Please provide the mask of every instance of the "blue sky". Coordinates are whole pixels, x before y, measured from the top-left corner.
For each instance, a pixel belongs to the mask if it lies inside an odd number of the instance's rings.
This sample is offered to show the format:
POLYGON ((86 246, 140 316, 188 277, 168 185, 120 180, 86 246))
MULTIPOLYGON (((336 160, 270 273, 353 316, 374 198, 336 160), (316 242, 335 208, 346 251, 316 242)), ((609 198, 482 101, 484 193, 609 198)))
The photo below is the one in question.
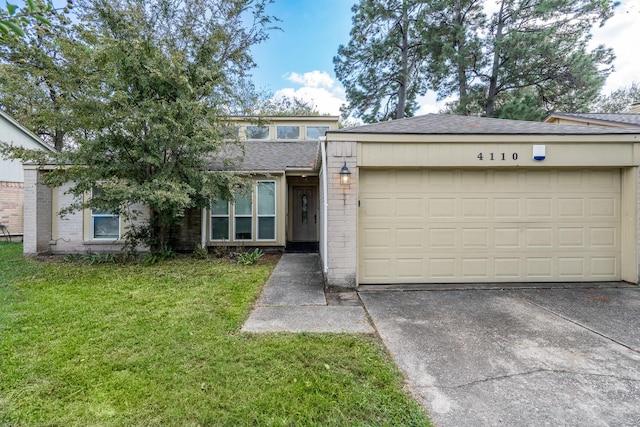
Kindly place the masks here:
MULTIPOLYGON (((258 67, 253 70, 253 81, 257 88, 266 90, 275 95, 297 96, 313 103, 321 113, 339 114, 339 106, 345 102, 344 90, 335 77, 332 61, 340 44, 348 44, 351 25, 351 7, 357 0, 277 0, 267 8, 268 13, 282 20, 277 24, 283 31, 271 31, 269 40, 251 49, 258 67)), ((640 82, 640 56, 635 45, 640 39, 640 5, 638 0, 622 0, 615 16, 607 22, 606 27, 594 29, 593 45, 602 44, 614 48, 616 53, 615 72, 610 76, 604 89, 606 93, 636 81, 640 82)), ((439 107, 434 94, 430 93, 419 100, 422 107, 417 114, 436 112, 439 107)))
POLYGON ((255 87, 277 95, 295 96, 313 102, 322 113, 339 114, 338 108, 344 102, 344 92, 333 71, 333 58, 337 52, 339 45, 348 43, 351 26, 351 7, 356 2, 349 0, 277 0, 267 8, 268 13, 282 20, 276 24, 281 30, 270 31, 270 38, 265 42, 252 48, 253 57, 258 66, 253 72, 255 87))

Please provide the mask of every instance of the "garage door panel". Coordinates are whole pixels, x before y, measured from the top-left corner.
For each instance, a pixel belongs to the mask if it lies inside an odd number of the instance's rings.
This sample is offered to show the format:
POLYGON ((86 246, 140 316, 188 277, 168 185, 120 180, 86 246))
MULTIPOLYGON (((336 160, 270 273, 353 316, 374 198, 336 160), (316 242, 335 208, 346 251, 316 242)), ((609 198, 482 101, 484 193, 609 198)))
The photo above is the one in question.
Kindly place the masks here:
POLYGON ((365 228, 362 237, 362 245, 365 250, 390 250, 394 244, 395 237, 392 228, 365 228))
POLYGON ((486 257, 479 257, 469 258, 463 257, 461 260, 461 273, 462 277, 466 280, 485 280, 489 278, 489 269, 490 271, 489 263, 489 259, 486 257))
POLYGON ((558 227, 558 247, 564 249, 572 249, 570 248, 579 249, 584 248, 585 244, 585 237, 586 233, 584 228, 580 227, 558 227))
POLYGON ((527 198, 525 202, 526 211, 525 209, 526 217, 534 219, 545 218, 549 219, 553 217, 553 212, 552 208, 553 202, 550 197, 536 197, 532 198, 527 198))
POLYGON ((585 200, 581 198, 569 197, 562 197, 562 196, 558 198, 558 217, 564 219, 580 219, 585 217, 585 200))
POLYGON ((520 227, 516 227, 504 228, 494 228, 494 248, 501 249, 519 249, 521 246, 521 236, 520 227))
POLYGON ((490 216, 489 203, 490 202, 487 198, 467 197, 463 196, 461 200, 461 215, 466 218, 487 218, 490 216))
POLYGON ((399 219, 407 218, 413 220, 418 219, 422 219, 424 216, 424 207, 423 209, 424 199, 422 198, 417 197, 413 198, 396 198, 396 208, 395 210, 399 219))
POLYGON ((425 244, 426 240, 424 237, 424 229, 420 228, 406 228, 398 227, 396 233, 398 241, 397 248, 402 249, 421 250, 425 249, 425 244))
POLYGON ((521 204, 522 204, 520 199, 516 197, 495 197, 493 201, 494 207, 494 216, 497 218, 512 218, 516 219, 522 217, 521 204))
POLYGON ((590 261, 591 272, 591 276, 595 278, 603 278, 603 279, 617 274, 618 270, 619 261, 617 257, 612 255, 608 257, 606 256, 597 256, 592 257, 590 261))
POLYGON ((603 249, 611 249, 617 247, 617 240, 616 235, 617 229, 613 227, 591 227, 589 231, 590 231, 590 246, 594 248, 603 249))
POLYGON ((464 249, 484 249, 489 247, 489 230, 486 228, 461 228, 461 247, 464 249))
POLYGON ((456 228, 431 228, 428 230, 429 238, 428 243, 430 249, 434 250, 446 248, 455 248, 456 236, 456 228))
POLYGON ((613 219, 618 216, 617 199, 613 197, 599 197, 597 198, 592 198, 589 200, 590 204, 590 216, 595 217, 606 219, 608 218, 613 219))
POLYGON ((406 279, 411 279, 418 280, 422 278, 427 273, 424 269, 425 264, 423 258, 408 258, 398 257, 396 261, 397 267, 397 274, 399 278, 406 279))
POLYGON ((360 200, 358 236, 359 283, 408 283, 520 281, 559 281, 620 280, 620 170, 551 170, 485 171, 408 170, 372 171, 360 170, 360 200))

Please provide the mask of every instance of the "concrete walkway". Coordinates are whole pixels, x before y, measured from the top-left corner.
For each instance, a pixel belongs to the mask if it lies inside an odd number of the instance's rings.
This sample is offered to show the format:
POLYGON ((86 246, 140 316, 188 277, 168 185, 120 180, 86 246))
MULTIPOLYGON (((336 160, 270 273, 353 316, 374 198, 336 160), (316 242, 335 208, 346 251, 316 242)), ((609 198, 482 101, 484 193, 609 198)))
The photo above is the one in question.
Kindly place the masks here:
POLYGON ((368 321, 365 311, 356 292, 325 293, 324 280, 318 254, 284 253, 267 282, 252 312, 242 328, 241 332, 262 333, 285 332, 312 332, 321 333, 325 332, 360 333, 374 333, 374 329, 368 321))

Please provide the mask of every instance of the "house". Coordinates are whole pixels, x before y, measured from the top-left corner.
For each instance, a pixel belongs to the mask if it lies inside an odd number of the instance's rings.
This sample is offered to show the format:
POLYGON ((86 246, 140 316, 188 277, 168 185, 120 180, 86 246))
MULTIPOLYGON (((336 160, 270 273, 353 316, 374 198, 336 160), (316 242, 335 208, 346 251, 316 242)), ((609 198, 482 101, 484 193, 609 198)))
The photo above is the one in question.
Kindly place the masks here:
MULTIPOLYGON (((238 194, 234 203, 214 199, 210 209, 189 211, 172 237, 172 245, 180 250, 193 251, 199 243, 204 247, 256 247, 304 250, 318 250, 319 211, 318 200, 320 157, 318 138, 327 132, 338 128, 338 116, 314 116, 310 117, 272 117, 257 121, 246 118, 232 118, 234 131, 243 143, 244 154, 234 151, 225 153, 228 161, 233 161, 235 170, 250 177, 254 183, 250 196, 238 194)), ((39 183, 39 178, 47 169, 29 165, 25 169, 26 187, 30 190, 28 202, 32 213, 27 219, 24 252, 28 254, 47 252, 55 253, 118 252, 122 247, 121 237, 125 228, 124 221, 112 214, 88 209, 60 217, 56 213, 73 202, 72 196, 66 193, 69 185, 52 190, 39 183)), ((219 162, 211 162, 211 169, 227 168, 219 162)))
POLYGON ((446 115, 427 115, 329 132, 326 137, 327 167, 330 185, 326 220, 327 238, 320 244, 328 284, 346 286, 362 285, 479 282, 533 282, 638 281, 638 166, 640 162, 640 129, 597 126, 579 126, 446 115), (344 163, 351 172, 351 183, 345 186, 338 184, 338 174, 344 163))
MULTIPOLYGON (((4 232, 10 233, 12 239, 21 239, 23 232, 24 200, 24 177, 22 163, 18 160, 10 160, 0 157, 0 222, 4 232)), ((0 110, 0 141, 13 145, 26 148, 52 151, 54 149, 7 114, 0 110)), ((4 238, 4 234, 0 230, 0 238, 4 238)))
MULTIPOLYGON (((271 118, 265 127, 238 118, 239 135, 245 135, 245 155, 235 167, 254 181, 250 197, 237 196, 234 203, 214 199, 210 208, 187 215, 176 241, 192 250, 198 242, 208 247, 233 246, 319 249, 328 286, 347 287, 388 284, 627 281, 637 284, 639 276, 639 201, 640 129, 608 126, 583 126, 433 114, 339 130, 336 117, 271 118)), ((42 218, 51 223, 40 246, 28 242, 38 239, 39 231, 25 230, 25 248, 56 252, 85 251, 89 248, 117 249, 117 221, 99 212, 81 212, 64 229, 54 213, 64 203, 58 189, 50 208, 44 202, 42 218), (102 221, 112 226, 97 227, 102 221)), ((47 192, 37 185, 37 169, 25 171, 25 187, 47 192)), ((29 201, 38 206, 40 198, 29 201)))
POLYGON ((631 106, 627 112, 623 113, 564 113, 560 112, 550 114, 544 121, 548 123, 589 126, 603 126, 627 128, 630 127, 640 128, 640 103, 636 103, 631 106))

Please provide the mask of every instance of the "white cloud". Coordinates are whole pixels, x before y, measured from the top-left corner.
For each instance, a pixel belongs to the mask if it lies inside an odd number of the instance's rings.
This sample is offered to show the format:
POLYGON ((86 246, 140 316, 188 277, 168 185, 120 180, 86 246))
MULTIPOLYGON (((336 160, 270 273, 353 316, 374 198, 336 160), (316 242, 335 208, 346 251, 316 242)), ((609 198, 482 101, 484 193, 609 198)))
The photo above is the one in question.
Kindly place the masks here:
POLYGON ((286 96, 299 98, 310 103, 322 114, 340 115, 340 106, 346 102, 345 93, 343 88, 335 83, 337 82, 326 72, 315 70, 301 74, 294 72, 286 74, 285 77, 289 82, 302 86, 297 88, 293 87, 287 87, 277 90, 274 95, 274 98, 286 96))
POLYGON ((614 63, 614 70, 607 80, 603 92, 606 94, 618 88, 628 86, 635 81, 640 81, 640 58, 637 53, 637 47, 634 42, 640 39, 640 26, 636 24, 640 16, 640 7, 633 3, 637 0, 624 0, 621 5, 617 8, 613 17, 609 19, 603 27, 594 27, 591 48, 601 44, 613 48, 616 56, 614 63))
POLYGON ((327 72, 323 71, 313 70, 315 71, 308 72, 301 74, 294 72, 285 75, 285 78, 293 83, 299 84, 303 86, 315 88, 320 88, 322 87, 330 89, 334 87, 335 82, 330 76, 327 72))

